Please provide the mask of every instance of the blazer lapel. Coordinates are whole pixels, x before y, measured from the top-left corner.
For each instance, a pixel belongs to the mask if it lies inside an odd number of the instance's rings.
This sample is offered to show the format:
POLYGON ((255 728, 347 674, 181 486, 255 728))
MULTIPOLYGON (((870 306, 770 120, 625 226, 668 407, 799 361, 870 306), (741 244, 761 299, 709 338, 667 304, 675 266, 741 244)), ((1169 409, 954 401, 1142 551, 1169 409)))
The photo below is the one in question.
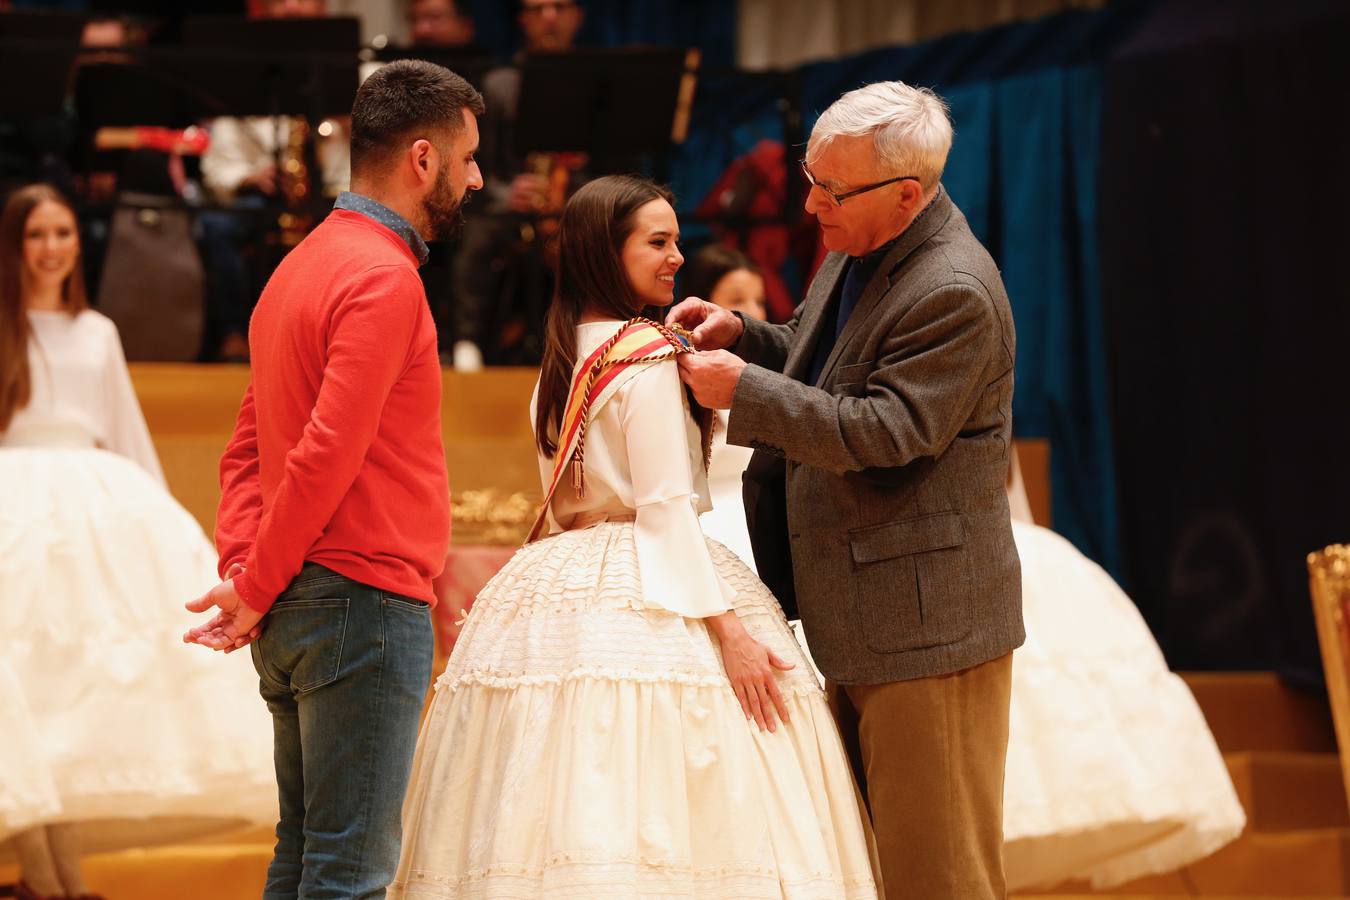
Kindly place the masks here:
POLYGON ((892 275, 910 253, 934 235, 951 217, 954 207, 944 189, 940 187, 938 196, 931 205, 902 235, 885 257, 860 297, 822 370, 818 386, 826 383, 850 342, 864 332, 869 319, 892 285, 892 275))
POLYGON ((809 373, 810 364, 824 326, 831 299, 839 288, 843 271, 848 258, 845 254, 832 252, 826 256, 810 285, 797 330, 797 338, 784 366, 784 375, 802 381, 809 373))

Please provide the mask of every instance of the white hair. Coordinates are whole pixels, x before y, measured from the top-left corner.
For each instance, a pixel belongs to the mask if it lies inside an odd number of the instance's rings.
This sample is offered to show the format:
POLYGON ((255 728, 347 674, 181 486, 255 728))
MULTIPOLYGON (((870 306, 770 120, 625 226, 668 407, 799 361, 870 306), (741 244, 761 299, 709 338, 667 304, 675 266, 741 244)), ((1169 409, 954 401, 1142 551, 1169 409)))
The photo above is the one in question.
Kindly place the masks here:
POLYGON ((813 159, 837 136, 872 136, 878 161, 888 174, 916 176, 927 191, 938 185, 952 143, 953 133, 947 104, 934 92, 926 88, 916 88, 899 81, 873 83, 844 94, 824 111, 814 125, 808 144, 808 159, 813 159))

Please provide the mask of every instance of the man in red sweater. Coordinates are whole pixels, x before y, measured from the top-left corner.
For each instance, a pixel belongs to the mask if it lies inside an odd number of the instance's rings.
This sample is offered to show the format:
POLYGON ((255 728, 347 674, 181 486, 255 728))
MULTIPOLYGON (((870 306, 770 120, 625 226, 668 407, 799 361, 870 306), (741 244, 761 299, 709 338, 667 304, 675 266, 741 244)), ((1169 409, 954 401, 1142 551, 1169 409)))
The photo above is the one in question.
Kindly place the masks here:
POLYGON ((449 236, 468 191, 483 187, 475 157, 482 98, 464 79, 439 66, 412 60, 393 63, 372 74, 358 91, 352 113, 352 191, 340 195, 330 216, 287 256, 265 287, 250 324, 252 378, 221 465, 222 495, 215 532, 223 582, 187 607, 196 613, 219 607, 213 620, 186 633, 185 640, 228 651, 249 644, 273 722, 281 821, 263 898, 382 898, 399 858, 401 808, 433 657, 432 579, 443 566, 449 539, 449 494, 441 434, 441 378, 435 330, 417 269, 427 256, 426 240, 449 236))

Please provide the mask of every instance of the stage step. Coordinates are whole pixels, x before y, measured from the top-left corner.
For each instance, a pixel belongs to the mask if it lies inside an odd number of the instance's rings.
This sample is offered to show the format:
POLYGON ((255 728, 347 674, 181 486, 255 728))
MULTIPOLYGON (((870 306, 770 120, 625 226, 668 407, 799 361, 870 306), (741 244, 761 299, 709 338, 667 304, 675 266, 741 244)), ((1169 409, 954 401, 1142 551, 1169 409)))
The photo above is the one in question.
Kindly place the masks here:
POLYGON ((1325 697, 1312 695, 1289 688, 1272 672, 1180 673, 1202 710, 1222 752, 1229 753, 1252 751, 1337 753, 1337 746, 1328 702, 1325 697))
POLYGON ((90 856, 85 863, 86 878, 92 890, 112 900, 209 900, 240 900, 259 897, 263 889, 272 846, 270 841, 266 843, 183 845, 90 856))
MULTIPOLYGON (((261 896, 273 844, 269 839, 264 842, 189 844, 88 855, 83 862, 85 877, 91 890, 112 900, 243 900, 261 896)), ((0 867, 0 884, 17 879, 16 867, 0 867)))
POLYGON ((1289 689, 1272 673, 1183 673, 1214 733, 1250 823, 1240 839, 1182 871, 1138 880, 1112 890, 1095 892, 1084 883, 1069 883, 1052 890, 1018 895, 1018 899, 1110 896, 1144 898, 1199 896, 1216 900, 1221 897, 1309 898, 1350 896, 1350 818, 1327 700, 1289 689))
POLYGON ((1279 833, 1246 832, 1234 842, 1180 872, 1137 880, 1110 890, 1095 892, 1085 883, 1069 883, 1052 890, 1017 896, 1022 900, 1032 896, 1055 897, 1073 896, 1240 897, 1302 898, 1350 896, 1350 828, 1301 830, 1279 833))
POLYGON ((1249 829, 1258 832, 1273 832, 1350 827, 1350 818, 1339 758, 1332 753, 1258 752, 1225 753, 1225 759, 1240 800, 1247 814, 1249 829))

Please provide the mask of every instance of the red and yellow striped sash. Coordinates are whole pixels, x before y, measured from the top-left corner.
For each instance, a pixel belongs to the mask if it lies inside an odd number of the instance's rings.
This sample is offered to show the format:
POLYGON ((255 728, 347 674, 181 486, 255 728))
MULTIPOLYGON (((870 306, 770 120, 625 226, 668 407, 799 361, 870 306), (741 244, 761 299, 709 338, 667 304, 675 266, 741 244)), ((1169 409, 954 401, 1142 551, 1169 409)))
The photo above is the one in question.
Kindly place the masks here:
POLYGON ((681 353, 691 352, 689 341, 667 327, 639 316, 626 322, 613 337, 575 365, 572 385, 560 425, 554 469, 540 510, 526 543, 537 540, 546 525, 551 501, 570 462, 573 470, 573 485, 578 497, 584 497, 584 437, 590 418, 622 385, 625 373, 635 373, 634 367, 669 359, 681 353))

